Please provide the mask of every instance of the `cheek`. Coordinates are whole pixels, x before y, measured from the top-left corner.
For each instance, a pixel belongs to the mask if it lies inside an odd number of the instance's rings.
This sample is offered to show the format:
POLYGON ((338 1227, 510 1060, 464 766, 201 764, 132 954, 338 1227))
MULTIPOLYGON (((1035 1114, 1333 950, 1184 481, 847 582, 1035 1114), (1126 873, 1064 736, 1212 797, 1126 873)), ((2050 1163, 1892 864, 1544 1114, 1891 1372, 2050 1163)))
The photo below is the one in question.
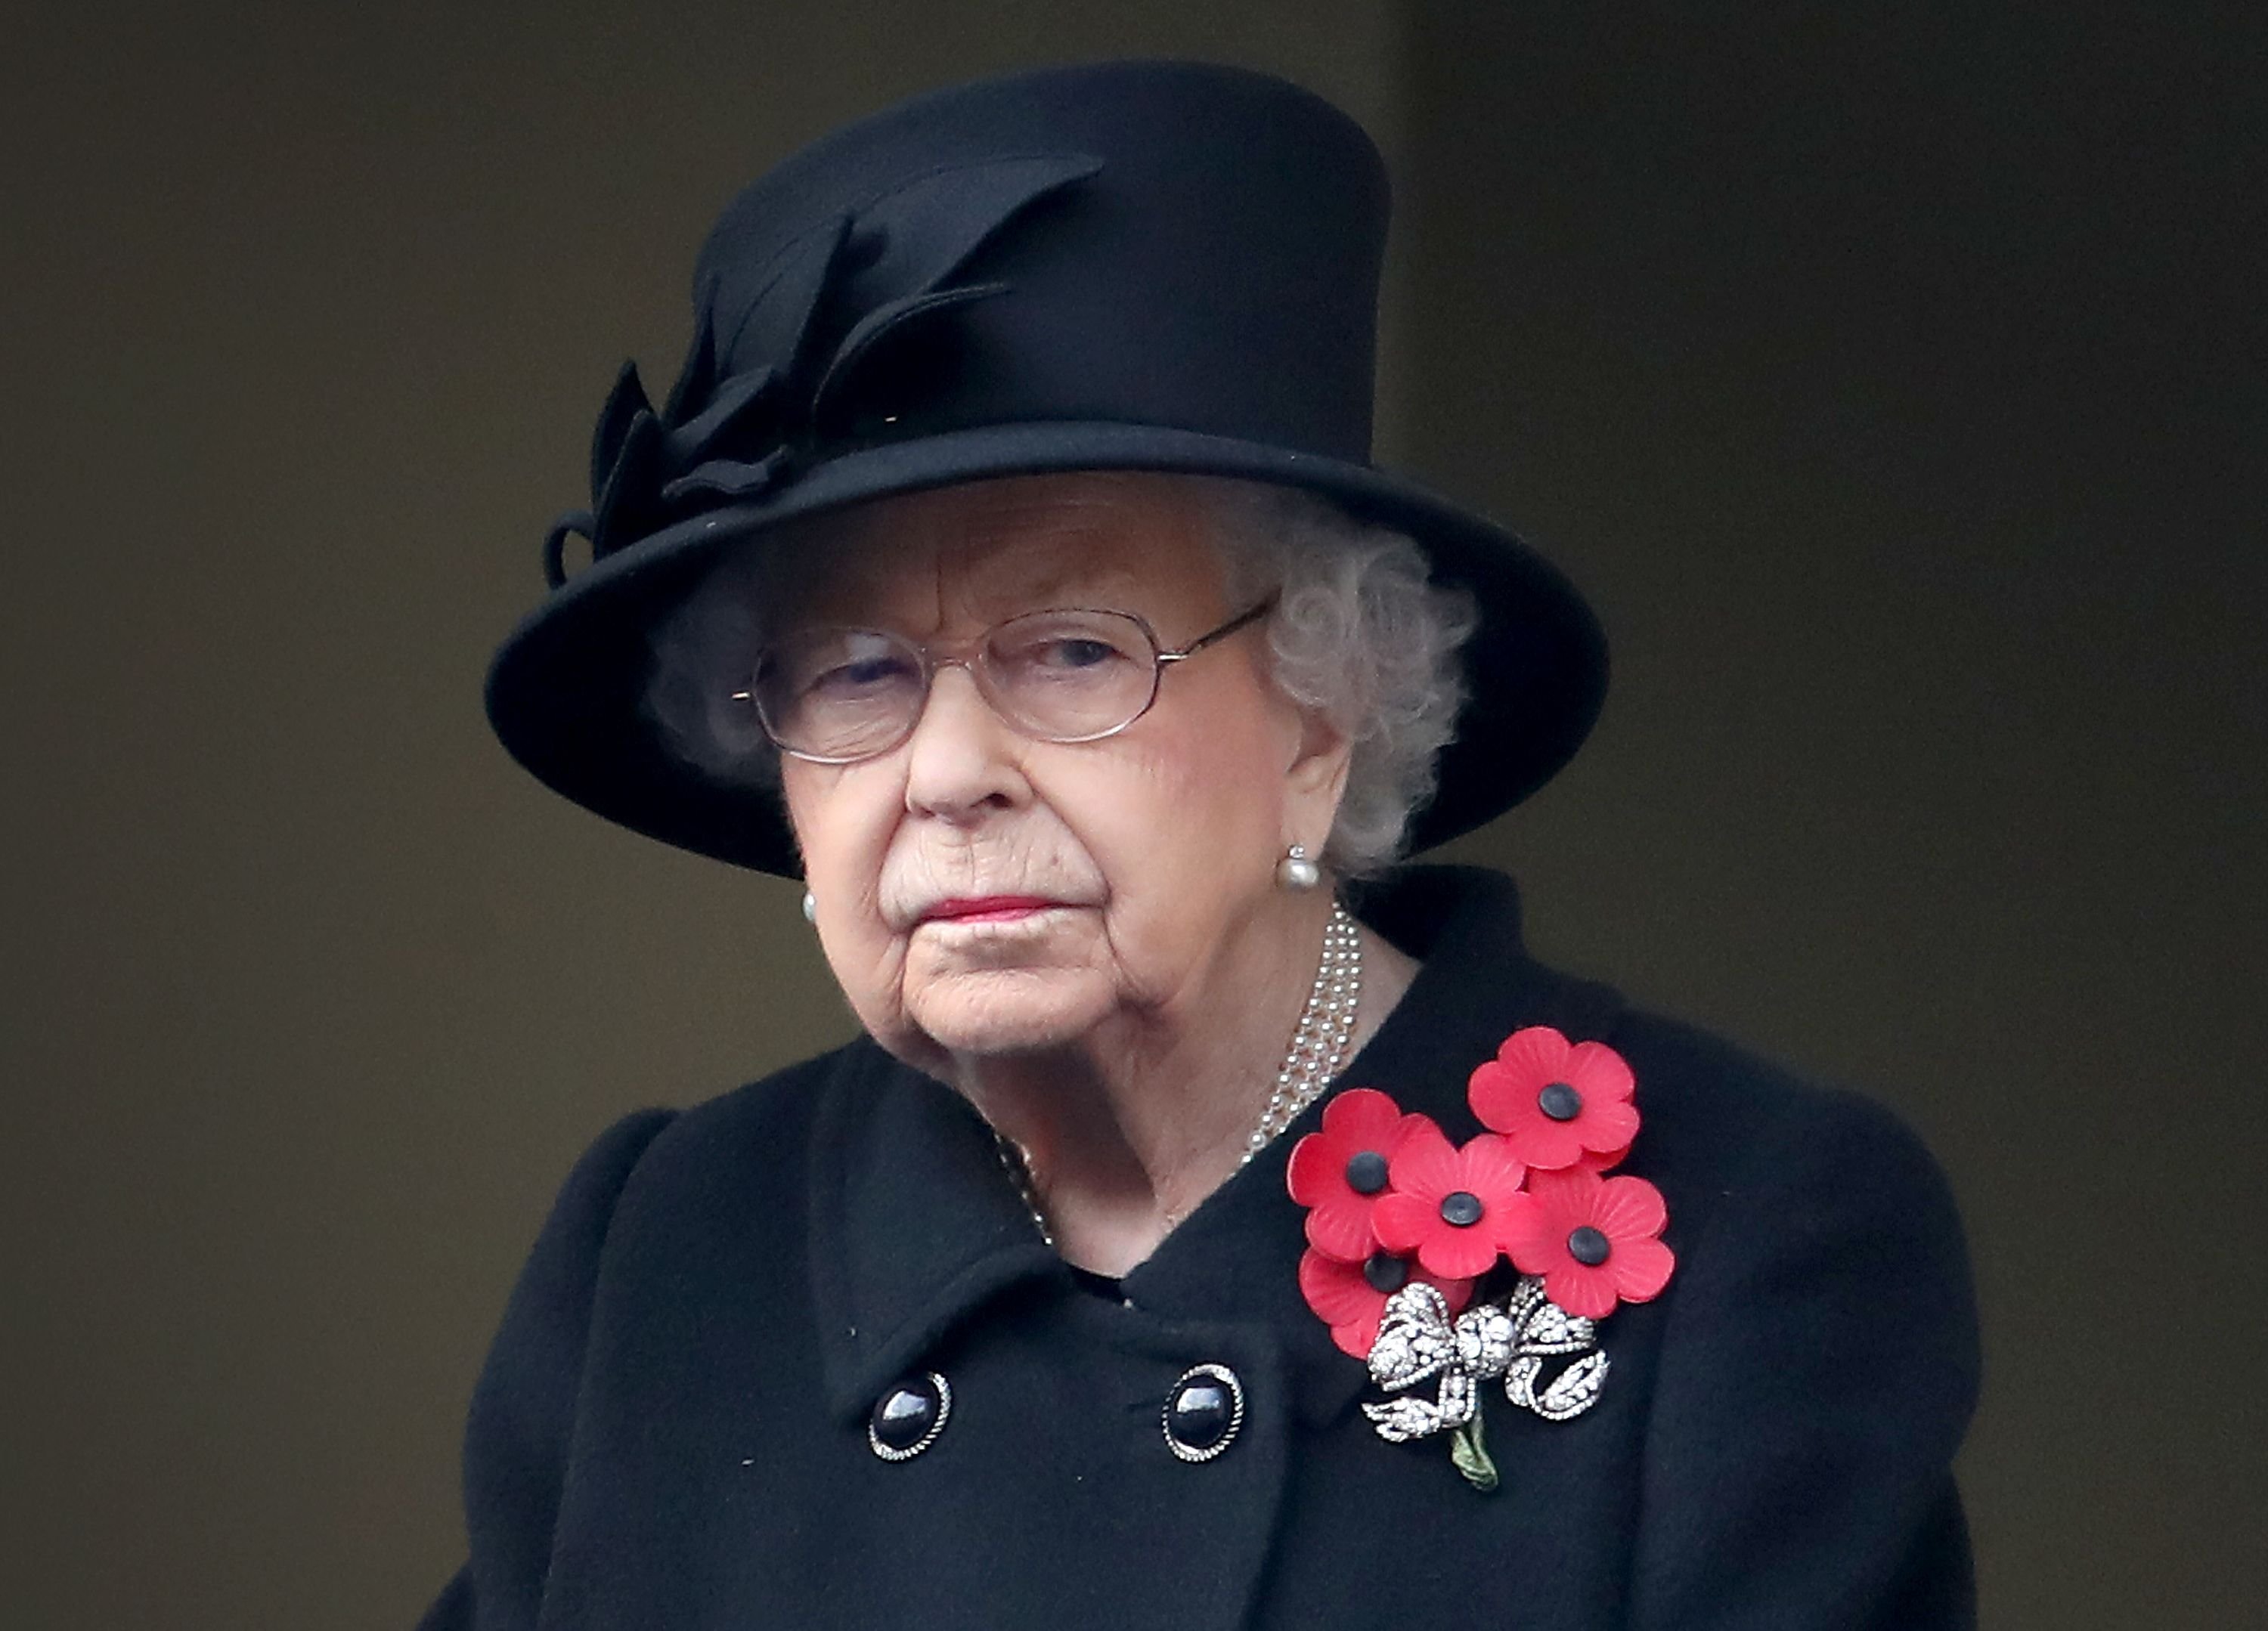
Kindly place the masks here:
POLYGON ((1222 684, 1206 702, 1210 704, 1176 721, 1178 744, 1164 758, 1176 819, 1168 824, 1181 832, 1191 862, 1235 871, 1257 862, 1272 868, 1285 813, 1286 784, 1284 768, 1296 738, 1297 723, 1278 716, 1255 680, 1222 684))
POLYGON ((1208 916, 1205 907, 1227 907, 1271 876, 1284 814, 1281 776, 1271 774, 1269 746, 1248 729, 1209 730, 1199 724, 1132 759, 1109 778, 1077 788, 1076 829, 1093 850, 1121 905, 1143 904, 1190 917, 1208 916))
POLYGON ((817 904, 817 929, 830 967, 855 1009, 864 1017, 880 997, 895 988, 895 944, 880 915, 878 890, 883 862, 903 806, 902 795, 880 765, 836 768, 789 760, 783 765, 783 790, 791 822, 801 846, 806 884, 817 904))

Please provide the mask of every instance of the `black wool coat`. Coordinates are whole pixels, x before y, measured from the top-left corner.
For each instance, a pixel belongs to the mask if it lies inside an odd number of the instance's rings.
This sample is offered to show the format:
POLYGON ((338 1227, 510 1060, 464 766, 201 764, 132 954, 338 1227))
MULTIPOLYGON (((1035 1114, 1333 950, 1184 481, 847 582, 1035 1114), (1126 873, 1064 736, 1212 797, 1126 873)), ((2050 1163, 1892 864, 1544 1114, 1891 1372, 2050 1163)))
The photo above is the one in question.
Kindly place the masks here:
POLYGON ((1973 1621, 1967 1537, 1948 1466, 1974 1404, 1978 1360, 1964 1252, 1945 1182, 1917 1141, 1867 1101, 1809 1088, 1711 1038, 1625 1008, 1609 989, 1549 973, 1524 953, 1511 884, 1489 873, 1415 868, 1365 901, 1362 915, 1425 963, 1415 986, 1344 1075, 1469 1137, 1466 1078, 1512 1030, 1536 1023, 1611 1044, 1633 1067, 1644 1127, 1624 1167, 1660 1187, 1679 1267, 1663 1296, 1600 1323, 1611 1368, 1598 1405, 1562 1423, 1516 1410, 1486 1384, 1488 1442, 1503 1483, 1483 1495, 1453 1471, 1445 1439, 1382 1443, 1358 1407, 1380 1394, 1300 1299, 1302 1216, 1284 1186, 1288 1151, 1318 1109, 1213 1194, 1108 1297, 1079 1282, 1037 1235, 981 1121, 957 1096, 862 1041, 688 1112, 634 1114, 600 1138, 571 1176, 515 1289, 471 1407, 464 1472, 471 1559, 426 1616, 430 1631, 556 1627, 1938 1627, 1973 1621), (1234 1371, 1248 1408, 1226 1451, 1198 1465, 1169 1454, 1160 1415, 1177 1378, 1206 1362, 1234 1371), (951 1385, 945 1428, 922 1454, 892 1463, 869 1448, 869 1410, 900 1378, 932 1370, 951 1385))

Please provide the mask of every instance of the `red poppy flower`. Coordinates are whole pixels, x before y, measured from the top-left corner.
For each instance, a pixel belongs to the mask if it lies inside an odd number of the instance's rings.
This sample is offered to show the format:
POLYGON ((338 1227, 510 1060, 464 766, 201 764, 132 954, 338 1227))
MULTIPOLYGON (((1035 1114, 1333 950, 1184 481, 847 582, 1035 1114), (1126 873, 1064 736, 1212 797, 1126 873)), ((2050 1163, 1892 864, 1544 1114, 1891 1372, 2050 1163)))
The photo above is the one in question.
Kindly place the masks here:
POLYGON ((1371 1210, 1388 1187, 1391 1159, 1410 1130, 1427 1118, 1403 1114, 1388 1095, 1373 1089, 1352 1089, 1340 1092, 1325 1106, 1320 1131, 1304 1136, 1293 1149, 1287 1170, 1287 1184, 1293 1201, 1311 1209, 1306 1218, 1307 1238, 1314 1249, 1344 1263, 1360 1265, 1376 1248, 1371 1210))
POLYGON ((1462 1311, 1470 1299, 1474 1281, 1432 1276, 1408 1259, 1377 1251, 1361 1263, 1344 1263, 1312 1248, 1304 1253, 1298 1270, 1301 1290, 1309 1307, 1329 1326, 1334 1341, 1348 1354, 1366 1361, 1376 1339, 1386 1304, 1392 1293, 1413 1279, 1433 1284, 1444 1294, 1453 1315, 1462 1311))
POLYGON ((1506 1221, 1507 1253, 1522 1274, 1543 1276, 1547 1297, 1571 1315, 1594 1319, 1611 1314, 1618 1301, 1649 1301, 1665 1287, 1675 1263, 1672 1251, 1658 1238, 1666 1223, 1666 1208, 1660 1193, 1646 1180, 1629 1176, 1605 1177, 1584 1166, 1564 1171, 1534 1172, 1506 1221))
POLYGON ((1515 1032, 1500 1046, 1495 1059, 1479 1065, 1469 1081, 1469 1102, 1478 1119, 1509 1141, 1514 1154, 1529 1167, 1550 1172, 1584 1164, 1604 1170, 1625 1155, 1638 1128, 1639 1116, 1631 1103, 1635 1081, 1626 1062, 1613 1049, 1594 1040, 1571 1045, 1557 1029, 1534 1025, 1515 1032))
POLYGON ((1380 1243, 1393 1253, 1415 1253, 1429 1276, 1468 1279, 1485 1273, 1498 1257, 1526 1169, 1504 1139, 1483 1133, 1458 1150, 1430 1120, 1406 1135, 1390 1164, 1391 1189, 1374 1205, 1371 1221, 1380 1243))

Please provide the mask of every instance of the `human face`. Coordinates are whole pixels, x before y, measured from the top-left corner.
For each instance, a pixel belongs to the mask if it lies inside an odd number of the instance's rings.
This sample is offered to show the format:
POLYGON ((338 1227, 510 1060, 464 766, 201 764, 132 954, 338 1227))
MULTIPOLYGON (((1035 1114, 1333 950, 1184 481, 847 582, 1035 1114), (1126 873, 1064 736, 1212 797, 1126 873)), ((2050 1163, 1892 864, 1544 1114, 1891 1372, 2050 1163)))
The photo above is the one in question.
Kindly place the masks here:
MULTIPOLYGON (((900 1056, 932 1070, 945 1059, 1100 1044, 1121 1025, 1191 1024, 1235 995, 1285 918, 1272 870, 1288 843, 1321 849, 1344 775, 1344 749, 1336 734, 1288 702, 1270 680, 1258 627, 1167 670, 1154 706, 1119 734, 1065 745, 1029 740, 990 709, 966 667, 941 667, 912 735, 887 753, 849 765, 783 759, 783 785, 829 965, 865 1028, 900 1056)), ((1167 476, 1078 474, 979 482, 865 505, 806 558, 826 561, 823 571, 774 586, 771 621, 882 628, 920 643, 966 643, 1008 616, 1065 606, 1134 612, 1175 648, 1233 617, 1197 488, 1167 476)))

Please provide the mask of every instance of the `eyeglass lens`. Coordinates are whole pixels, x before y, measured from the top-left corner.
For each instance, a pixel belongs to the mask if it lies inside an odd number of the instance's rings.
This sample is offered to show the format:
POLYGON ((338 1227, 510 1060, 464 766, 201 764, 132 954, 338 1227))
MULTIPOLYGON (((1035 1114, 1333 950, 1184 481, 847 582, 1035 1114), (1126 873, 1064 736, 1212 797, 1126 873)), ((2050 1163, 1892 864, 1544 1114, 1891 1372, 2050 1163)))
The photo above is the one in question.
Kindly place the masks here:
POLYGON ((769 647, 755 679, 754 696, 767 731, 783 749, 821 760, 848 760, 887 750, 909 734, 924 709, 932 667, 965 663, 988 703, 1015 729, 1039 739, 1064 742, 1098 738, 1124 727, 1146 709, 1156 694, 1159 649, 1145 626, 1130 614, 1094 610, 1049 610, 1012 618, 990 628, 966 658, 925 653, 921 646, 886 630, 821 628, 798 631, 769 647))

